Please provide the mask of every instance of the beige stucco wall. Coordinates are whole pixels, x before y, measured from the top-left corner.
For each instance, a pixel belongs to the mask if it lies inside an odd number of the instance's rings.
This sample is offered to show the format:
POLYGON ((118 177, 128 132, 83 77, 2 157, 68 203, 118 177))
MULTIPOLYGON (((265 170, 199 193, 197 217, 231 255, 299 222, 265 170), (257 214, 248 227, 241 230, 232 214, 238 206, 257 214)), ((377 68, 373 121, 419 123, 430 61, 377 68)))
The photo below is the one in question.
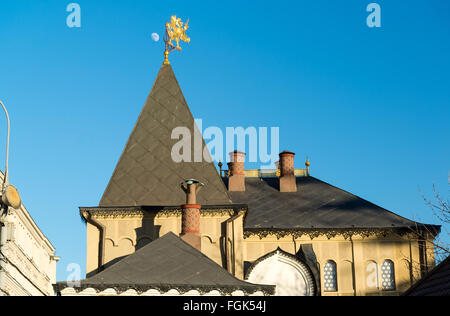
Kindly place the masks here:
POLYGON ((386 238, 378 237, 371 237, 363 238, 355 235, 351 240, 340 236, 330 239, 323 236, 312 239, 308 237, 296 238, 290 236, 279 239, 273 235, 262 239, 256 236, 245 239, 244 260, 252 263, 265 255, 274 251, 279 247, 285 252, 295 255, 300 249, 301 245, 311 245, 318 261, 321 278, 321 295, 325 296, 374 295, 399 295, 408 289, 420 276, 418 270, 413 268, 414 263, 418 263, 419 258, 417 241, 411 241, 404 237, 394 235, 386 238), (330 260, 335 262, 337 267, 337 275, 338 291, 330 293, 324 292, 322 267, 330 260), (396 291, 381 291, 381 266, 385 260, 390 260, 394 263, 396 291), (378 266, 379 287, 369 287, 367 280, 371 272, 367 272, 367 264, 374 261, 378 266))
MULTIPOLYGON (((162 213, 157 215, 132 214, 124 216, 93 216, 92 219, 101 226, 104 232, 104 257, 102 265, 107 267, 119 259, 134 252, 150 242, 170 232, 180 235, 181 231, 181 213, 167 215, 162 213)), ((242 225, 243 216, 235 216, 228 211, 218 212, 202 213, 200 224, 202 247, 202 252, 218 264, 224 266, 224 260, 221 250, 221 243, 224 243, 227 235, 230 244, 228 248, 231 254, 233 247, 240 250, 243 238, 242 225), (232 223, 226 224, 233 217, 232 223)), ((99 265, 99 240, 100 236, 99 229, 88 221, 87 226, 87 276, 95 273, 99 265)), ((242 254, 238 251, 236 255, 237 261, 232 262, 230 268, 234 270, 239 277, 243 278, 242 254)))
MULTIPOLYGON (((299 238, 290 236, 279 238, 270 235, 265 237, 251 236, 245 239, 243 229, 244 213, 234 214, 225 212, 207 213, 201 215, 202 252, 223 267, 240 279, 244 279, 244 263, 250 264, 280 247, 283 251, 295 255, 302 245, 311 245, 318 261, 321 275, 322 289, 321 295, 325 296, 372 295, 399 295, 409 288, 415 280, 420 279, 420 270, 413 267, 419 263, 419 245, 411 235, 401 237, 394 234, 388 237, 372 236, 363 238, 357 235, 347 239, 340 235, 330 239, 324 236, 315 237, 303 236, 299 238), (334 261, 337 266, 338 291, 333 293, 323 292, 323 281, 322 268, 328 260, 334 261), (385 260, 390 260, 394 263, 396 291, 381 291, 381 266, 385 260), (380 287, 368 287, 368 279, 367 264, 374 261, 378 266, 378 275, 380 287)), ((170 232, 180 235, 181 225, 181 214, 162 214, 155 215, 93 216, 104 227, 105 237, 105 249, 104 263, 107 267, 117 259, 130 254, 143 245, 170 232)), ((98 266, 99 233, 97 228, 88 223, 88 241, 87 273, 95 272, 98 266)), ((433 250, 431 246, 428 250, 428 263, 431 267, 434 263, 433 250)))
POLYGON ((54 295, 52 284, 56 283, 56 264, 58 259, 55 255, 55 250, 46 238, 37 228, 24 208, 17 210, 13 210, 11 215, 7 217, 8 242, 3 246, 3 252, 7 258, 4 275, 5 281, 3 290, 4 294, 11 296, 50 296, 54 295))

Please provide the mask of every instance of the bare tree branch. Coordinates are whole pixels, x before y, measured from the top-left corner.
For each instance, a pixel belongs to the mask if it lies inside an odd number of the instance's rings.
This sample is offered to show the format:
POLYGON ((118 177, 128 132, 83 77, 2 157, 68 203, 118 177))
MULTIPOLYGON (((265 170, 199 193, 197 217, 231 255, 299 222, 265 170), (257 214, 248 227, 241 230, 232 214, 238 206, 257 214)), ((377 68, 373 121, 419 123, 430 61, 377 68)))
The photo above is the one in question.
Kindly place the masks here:
MULTIPOLYGON (((450 206, 449 199, 442 198, 437 189, 433 183, 433 200, 428 199, 422 192, 419 186, 419 191, 426 204, 429 206, 433 214, 439 221, 442 226, 441 236, 443 231, 449 236, 448 226, 450 223, 450 206)), ((436 257, 438 260, 442 260, 450 256, 450 246, 447 242, 443 242, 440 236, 430 230, 427 226, 423 227, 419 227, 416 224, 416 233, 419 238, 426 241, 430 242, 434 246, 436 253, 436 257)), ((450 188, 450 175, 448 183, 450 188)))

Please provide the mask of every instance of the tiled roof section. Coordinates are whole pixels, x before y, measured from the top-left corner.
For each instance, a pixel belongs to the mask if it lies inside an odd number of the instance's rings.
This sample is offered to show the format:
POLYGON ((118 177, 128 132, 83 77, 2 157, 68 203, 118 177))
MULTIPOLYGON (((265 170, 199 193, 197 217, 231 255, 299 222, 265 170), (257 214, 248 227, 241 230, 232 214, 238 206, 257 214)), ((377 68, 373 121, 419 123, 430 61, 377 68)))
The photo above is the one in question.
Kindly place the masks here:
MULTIPOLYGON (((172 158, 171 153, 173 147, 179 140, 171 140, 173 128, 182 127, 187 127, 194 136, 194 120, 170 65, 163 65, 159 73, 149 96, 101 200, 100 206, 177 205, 183 204, 186 200, 184 192, 180 188, 180 183, 185 180, 194 178, 206 184, 199 197, 199 204, 226 204, 231 202, 227 191, 213 163, 201 162, 189 162, 175 163, 172 158)), ((192 148, 191 152, 194 153, 194 140, 191 144, 192 148)), ((203 140, 203 149, 205 145, 203 140)))
POLYGON ((415 285, 404 294, 404 296, 450 296, 450 257, 449 257, 434 269, 426 276, 422 280, 418 281, 415 285))
MULTIPOLYGON (((121 288, 143 288, 155 286, 159 287, 164 286, 168 287, 193 289, 198 288, 243 290, 248 293, 253 293, 260 290, 266 292, 273 293, 274 286, 256 285, 242 281, 236 278, 202 253, 188 244, 172 233, 168 234, 156 240, 89 279, 81 281, 81 288, 107 288, 111 286, 121 288)), ((59 283, 58 290, 68 286, 59 283)))
POLYGON ((246 178, 246 192, 231 192, 233 203, 248 204, 249 210, 245 222, 245 229, 287 229, 366 228, 398 228, 415 227, 416 223, 393 213, 347 192, 312 177, 296 177, 298 192, 294 193, 279 193, 279 178, 246 178))

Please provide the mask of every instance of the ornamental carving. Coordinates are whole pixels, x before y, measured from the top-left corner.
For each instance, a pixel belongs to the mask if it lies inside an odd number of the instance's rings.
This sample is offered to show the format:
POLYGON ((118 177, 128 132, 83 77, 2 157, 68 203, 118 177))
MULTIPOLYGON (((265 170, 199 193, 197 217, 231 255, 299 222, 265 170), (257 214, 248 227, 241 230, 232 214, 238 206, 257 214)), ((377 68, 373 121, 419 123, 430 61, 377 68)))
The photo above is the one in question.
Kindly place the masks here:
POLYGON ((191 291, 198 291, 202 295, 206 295, 214 291, 218 292, 224 296, 230 296, 237 291, 242 291, 246 295, 251 295, 260 292, 267 296, 273 295, 275 290, 273 286, 262 285, 248 286, 241 286, 237 287, 233 286, 203 286, 199 287, 194 285, 163 285, 165 284, 157 285, 115 285, 111 284, 99 285, 101 284, 91 285, 87 284, 76 288, 66 286, 65 284, 61 283, 54 285, 55 291, 60 293, 69 289, 74 291, 79 294, 85 291, 92 291, 99 294, 108 290, 114 290, 119 295, 128 291, 133 290, 139 295, 141 295, 152 290, 155 290, 162 294, 175 290, 181 295, 183 295, 191 291))
MULTIPOLYGON (((85 220, 91 215, 95 219, 111 219, 134 218, 142 219, 145 218, 163 218, 180 217, 182 216, 182 212, 181 208, 172 208, 174 209, 166 208, 153 209, 137 208, 110 208, 106 209, 94 208, 89 209, 85 208, 81 208, 80 214, 85 220)), ((231 217, 240 214, 245 214, 247 209, 240 209, 238 210, 230 208, 216 209, 206 209, 208 208, 199 210, 201 217, 231 217)))
POLYGON ((287 229, 286 230, 280 229, 248 229, 244 231, 244 238, 247 239, 251 237, 256 236, 262 239, 272 236, 276 237, 278 240, 290 236, 298 239, 304 236, 308 236, 312 240, 323 236, 330 240, 338 236, 342 236, 346 240, 350 239, 355 236, 358 236, 362 238, 368 238, 373 237, 380 238, 387 238, 395 236, 402 237, 411 234, 411 232, 407 230, 393 229, 361 228, 353 228, 351 229, 297 229, 293 230, 287 229))

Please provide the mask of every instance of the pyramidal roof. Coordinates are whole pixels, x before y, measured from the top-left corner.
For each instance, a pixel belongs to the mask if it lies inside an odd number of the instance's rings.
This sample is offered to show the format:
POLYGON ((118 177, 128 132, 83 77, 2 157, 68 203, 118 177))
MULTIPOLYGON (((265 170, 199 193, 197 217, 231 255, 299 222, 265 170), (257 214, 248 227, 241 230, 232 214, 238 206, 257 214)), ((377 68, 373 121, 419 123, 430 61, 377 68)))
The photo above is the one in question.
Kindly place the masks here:
MULTIPOLYGON (((81 289, 90 288, 104 289, 113 287, 125 290, 131 288, 139 288, 143 290, 165 287, 189 290, 194 289, 208 288, 210 290, 219 290, 223 289, 240 290, 250 293, 261 291, 265 293, 273 294, 275 286, 265 285, 258 285, 239 280, 202 253, 182 240, 174 234, 170 232, 128 256, 91 278, 81 281, 81 289)), ((56 285, 57 292, 67 287, 67 282, 61 282, 56 285)))
MULTIPOLYGON (((213 163, 204 162, 185 162, 177 163, 172 158, 172 148, 181 140, 172 138, 172 133, 175 128, 182 127, 188 128, 192 136, 191 145, 191 153, 194 154, 194 130, 199 133, 193 117, 172 69, 171 65, 162 65, 153 87, 123 152, 101 200, 100 206, 174 206, 184 204, 186 200, 185 194, 180 187, 181 182, 188 179, 197 179, 206 185, 199 195, 198 200, 200 204, 219 205, 231 203, 229 194, 213 163)), ((206 148, 204 140, 202 139, 203 148, 206 148)))

